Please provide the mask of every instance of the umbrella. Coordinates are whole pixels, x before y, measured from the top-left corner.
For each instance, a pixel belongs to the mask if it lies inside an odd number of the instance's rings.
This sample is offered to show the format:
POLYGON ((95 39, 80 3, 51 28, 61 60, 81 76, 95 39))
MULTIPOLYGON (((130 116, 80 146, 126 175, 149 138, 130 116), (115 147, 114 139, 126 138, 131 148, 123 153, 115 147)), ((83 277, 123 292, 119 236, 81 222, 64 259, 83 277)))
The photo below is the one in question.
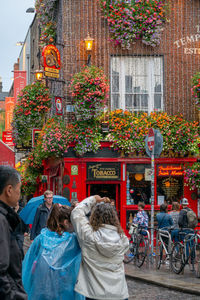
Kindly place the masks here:
MULTIPOLYGON (((38 206, 43 203, 44 199, 44 195, 36 197, 35 197, 29 200, 29 201, 25 207, 21 210, 19 214, 21 218, 24 222, 26 224, 33 224, 34 219, 38 206)), ((53 198, 53 203, 59 203, 59 204, 71 206, 70 202, 65 198, 61 196, 57 195, 54 195, 53 198)))

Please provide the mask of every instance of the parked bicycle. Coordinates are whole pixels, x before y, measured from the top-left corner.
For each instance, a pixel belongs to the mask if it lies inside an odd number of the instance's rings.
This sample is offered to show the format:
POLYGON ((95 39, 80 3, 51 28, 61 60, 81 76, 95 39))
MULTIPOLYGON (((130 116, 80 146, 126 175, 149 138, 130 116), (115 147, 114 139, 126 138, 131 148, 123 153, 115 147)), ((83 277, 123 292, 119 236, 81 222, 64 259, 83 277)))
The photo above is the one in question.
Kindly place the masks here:
POLYGON ((134 260, 137 266, 137 267, 141 267, 144 263, 146 257, 147 257, 149 246, 149 240, 150 242, 149 234, 148 230, 147 230, 140 226, 137 226, 133 224, 131 224, 129 229, 129 233, 131 236, 129 242, 129 249, 125 255, 124 258, 124 263, 129 263, 134 260))
POLYGON ((164 228, 160 229, 156 229, 157 232, 156 237, 156 266, 158 270, 162 264, 166 264, 168 263, 170 267, 171 260, 171 256, 172 250, 171 252, 173 241, 172 243, 171 236, 171 231, 172 229, 167 228, 164 228))
POLYGON ((181 231, 180 229, 179 236, 181 237, 182 241, 176 242, 173 247, 172 249, 171 262, 172 269, 176 274, 180 274, 183 271, 186 264, 191 264, 191 268, 192 270, 193 268, 196 273, 196 277, 200 277, 200 259, 199 246, 200 234, 198 230, 195 230, 187 229, 187 231, 181 231), (196 271, 194 267, 194 265, 196 267, 196 271))

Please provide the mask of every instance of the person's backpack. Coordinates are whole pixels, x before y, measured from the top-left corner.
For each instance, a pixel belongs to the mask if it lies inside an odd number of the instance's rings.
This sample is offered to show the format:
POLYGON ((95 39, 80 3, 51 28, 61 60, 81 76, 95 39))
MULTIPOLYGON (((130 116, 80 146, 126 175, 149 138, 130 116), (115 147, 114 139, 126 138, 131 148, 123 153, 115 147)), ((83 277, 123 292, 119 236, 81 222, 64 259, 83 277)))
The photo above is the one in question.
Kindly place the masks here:
POLYGON ((192 209, 188 209, 190 210, 187 210, 187 216, 188 224, 188 228, 195 228, 197 226, 198 222, 197 216, 196 215, 192 209))

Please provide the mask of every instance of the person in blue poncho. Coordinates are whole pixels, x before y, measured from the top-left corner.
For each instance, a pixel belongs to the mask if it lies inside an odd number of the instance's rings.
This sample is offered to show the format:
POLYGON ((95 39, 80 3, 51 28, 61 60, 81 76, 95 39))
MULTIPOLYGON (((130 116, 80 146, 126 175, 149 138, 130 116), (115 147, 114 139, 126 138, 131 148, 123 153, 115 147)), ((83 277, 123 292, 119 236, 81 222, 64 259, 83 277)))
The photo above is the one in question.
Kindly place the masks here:
POLYGON ((37 236, 26 254, 23 262, 22 275, 23 284, 28 296, 29 300, 83 300, 86 298, 73 290, 77 279, 81 260, 81 251, 75 233, 73 233, 73 228, 70 222, 71 208, 67 206, 61 206, 58 204, 54 204, 54 205, 47 222, 47 228, 42 229, 41 234, 37 236))

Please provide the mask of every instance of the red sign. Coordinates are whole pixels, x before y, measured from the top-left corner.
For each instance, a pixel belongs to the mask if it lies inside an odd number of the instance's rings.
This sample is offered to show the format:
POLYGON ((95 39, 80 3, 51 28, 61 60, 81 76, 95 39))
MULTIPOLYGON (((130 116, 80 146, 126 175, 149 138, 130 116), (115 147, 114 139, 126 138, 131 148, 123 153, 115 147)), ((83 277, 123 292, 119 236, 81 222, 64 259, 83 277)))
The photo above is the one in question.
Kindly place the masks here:
POLYGON ((10 130, 12 130, 12 126, 11 125, 13 117, 13 112, 15 104, 15 100, 14 97, 6 97, 5 100, 5 129, 7 133, 10 130))
POLYGON ((21 90, 26 86, 26 71, 16 71, 15 69, 14 74, 14 98, 16 103, 17 101, 17 99, 21 90))
POLYGON ((42 54, 44 61, 44 66, 45 76, 49 77, 58 78, 59 78, 59 70, 61 67, 60 53, 58 49, 53 45, 48 45, 43 49, 42 54))
POLYGON ((158 176, 183 176, 183 171, 181 166, 179 165, 161 165, 159 166, 158 167, 158 176))
POLYGON ((13 167, 15 167, 15 154, 14 150, 13 150, 7 145, 2 141, 0 139, 0 154, 1 152, 0 159, 0 165, 9 165, 13 167))
POLYGON ((153 128, 150 128, 148 134, 147 144, 150 151, 152 151, 154 147, 155 143, 155 137, 153 128))
POLYGON ((63 114, 63 110, 62 99, 61 97, 55 97, 56 114, 58 115, 62 115, 63 114))
POLYGON ((11 147, 15 147, 14 146, 12 135, 12 131, 3 131, 2 136, 2 141, 7 145, 11 147))

